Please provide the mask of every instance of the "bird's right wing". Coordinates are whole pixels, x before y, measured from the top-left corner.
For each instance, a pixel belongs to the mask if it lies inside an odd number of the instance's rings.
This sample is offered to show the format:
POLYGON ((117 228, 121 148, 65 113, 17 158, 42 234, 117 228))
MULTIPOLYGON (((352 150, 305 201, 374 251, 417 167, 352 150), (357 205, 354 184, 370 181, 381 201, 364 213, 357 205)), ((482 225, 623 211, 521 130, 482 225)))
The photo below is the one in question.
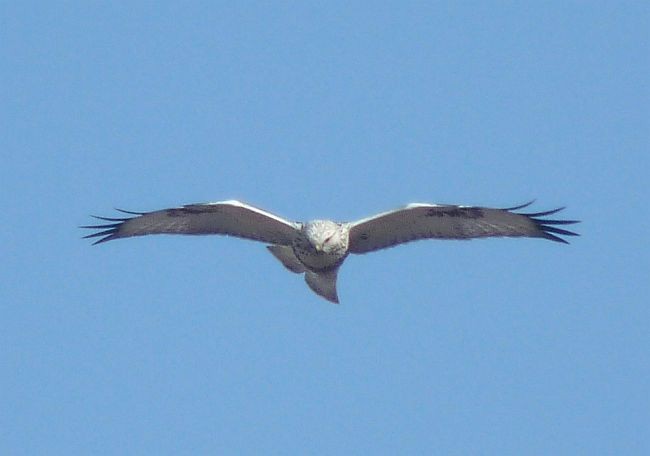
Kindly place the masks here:
POLYGON ((238 201, 232 200, 222 202, 194 204, 145 213, 122 211, 135 217, 117 218, 95 217, 112 223, 102 225, 84 226, 82 228, 101 230, 91 234, 85 238, 102 237, 95 244, 121 238, 154 234, 178 234, 195 235, 218 234, 234 236, 273 244, 290 245, 297 234, 300 224, 292 222, 260 209, 238 201))

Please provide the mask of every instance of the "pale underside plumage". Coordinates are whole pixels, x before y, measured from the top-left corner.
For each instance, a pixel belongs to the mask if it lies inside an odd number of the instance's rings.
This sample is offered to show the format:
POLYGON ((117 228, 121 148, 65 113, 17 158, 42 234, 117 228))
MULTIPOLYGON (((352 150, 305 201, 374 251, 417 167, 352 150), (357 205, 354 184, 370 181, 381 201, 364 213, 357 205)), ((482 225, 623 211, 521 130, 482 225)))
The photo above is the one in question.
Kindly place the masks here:
POLYGON ((221 202, 196 204, 144 213, 118 210, 133 217, 115 218, 95 217, 111 223, 81 227, 100 230, 85 237, 99 237, 95 244, 122 238, 155 234, 177 234, 196 235, 219 234, 233 236, 267 243, 270 251, 288 270, 305 275, 305 280, 312 290, 329 301, 338 303, 336 283, 338 269, 350 253, 361 254, 421 239, 466 239, 486 237, 533 237, 568 243, 561 236, 576 236, 576 233, 557 227, 579 222, 572 220, 561 220, 544 218, 563 209, 532 213, 513 212, 532 204, 503 209, 467 206, 424 204, 414 204, 349 223, 342 223, 325 220, 317 220, 305 223, 293 222, 242 202, 231 200, 221 202))

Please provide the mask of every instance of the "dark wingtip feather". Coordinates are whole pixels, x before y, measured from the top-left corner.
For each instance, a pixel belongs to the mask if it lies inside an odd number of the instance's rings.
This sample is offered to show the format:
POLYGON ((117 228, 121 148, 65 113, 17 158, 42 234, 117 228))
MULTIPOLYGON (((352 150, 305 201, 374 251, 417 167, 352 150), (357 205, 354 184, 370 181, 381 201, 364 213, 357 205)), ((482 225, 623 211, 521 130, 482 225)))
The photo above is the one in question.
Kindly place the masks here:
POLYGON ((114 209, 120 212, 132 215, 141 216, 147 214, 144 212, 138 212, 130 211, 118 208, 116 208, 114 209))
POLYGON ((93 243, 95 245, 119 237, 115 234, 117 233, 117 228, 112 228, 107 230, 102 231, 83 236, 83 239, 87 239, 96 237, 105 236, 93 243))
POLYGON ((121 223, 112 223, 114 224, 97 225, 93 225, 79 226, 79 228, 90 229, 94 229, 111 228, 115 228, 121 225, 121 223))
POLYGON ((565 209, 565 207, 561 207, 552 210, 540 212, 532 213, 521 213, 521 215, 524 215, 530 217, 541 217, 554 214, 561 211, 565 209))
POLYGON ((113 218, 91 215, 91 217, 101 220, 106 221, 119 222, 123 222, 128 220, 131 218, 113 218))
POLYGON ((530 219, 537 223, 542 223, 548 225, 564 225, 580 223, 580 221, 576 220, 547 220, 535 218, 530 217, 532 218, 530 219))
MULTIPOLYGON (((554 225, 567 225, 579 223, 581 221, 573 220, 549 219, 544 219, 543 217, 557 213, 565 209, 565 207, 561 207, 552 210, 532 213, 515 213, 524 216, 531 220, 540 231, 540 236, 546 239, 566 244, 570 242, 557 235, 568 236, 579 236, 578 233, 553 226, 554 225)), ((512 209, 507 209, 511 212, 529 205, 531 203, 512 209)))
POLYGON ((545 232, 544 231, 543 236, 544 238, 549 240, 566 244, 570 244, 569 242, 564 239, 549 233, 545 232))
POLYGON ((563 235, 568 236, 579 236, 579 234, 574 232, 558 228, 551 226, 543 225, 545 224, 541 224, 537 226, 547 233, 554 233, 563 235))
POLYGON ((116 231, 116 229, 112 228, 102 231, 101 231, 94 233, 89 234, 83 237, 84 238, 90 238, 107 235, 111 235, 115 233, 116 231))
MULTIPOLYGON (((91 245, 95 245, 122 237, 118 233, 122 224, 131 219, 130 217, 124 218, 114 218, 91 215, 91 217, 104 221, 113 222, 108 224, 90 225, 80 226, 80 228, 85 229, 102 230, 82 237, 84 239, 99 237, 102 237, 91 245)), ((144 213, 133 212, 117 209, 118 211, 138 216, 144 213)))
POLYGON ((95 245, 109 241, 120 237, 116 236, 117 235, 108 235, 92 243, 92 245, 95 245))
POLYGON ((513 211, 517 210, 522 209, 529 206, 535 202, 537 200, 533 199, 524 204, 508 208, 504 208, 501 210, 509 211, 513 211))

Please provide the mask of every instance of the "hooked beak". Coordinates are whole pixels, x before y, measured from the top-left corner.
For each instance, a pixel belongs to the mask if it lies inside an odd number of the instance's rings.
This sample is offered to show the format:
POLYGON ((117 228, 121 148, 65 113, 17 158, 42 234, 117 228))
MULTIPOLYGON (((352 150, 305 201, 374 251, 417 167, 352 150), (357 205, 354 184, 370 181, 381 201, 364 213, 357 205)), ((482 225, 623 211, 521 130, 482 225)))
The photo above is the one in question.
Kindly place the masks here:
POLYGON ((314 247, 317 252, 320 253, 323 251, 323 245, 319 243, 314 246, 314 247))

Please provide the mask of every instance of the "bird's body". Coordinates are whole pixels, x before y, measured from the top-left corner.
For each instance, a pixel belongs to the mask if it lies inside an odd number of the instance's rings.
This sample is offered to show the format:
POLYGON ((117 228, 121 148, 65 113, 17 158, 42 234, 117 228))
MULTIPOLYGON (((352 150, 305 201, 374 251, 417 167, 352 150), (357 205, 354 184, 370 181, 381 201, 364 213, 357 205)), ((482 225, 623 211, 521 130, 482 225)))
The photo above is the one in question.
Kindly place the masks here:
POLYGON ((327 220, 316 220, 305 223, 300 229, 298 234, 292 244, 293 251, 298 260, 308 269, 314 271, 328 270, 332 268, 340 265, 348 254, 349 234, 349 224, 339 223, 327 220))
POLYGON ((571 220, 552 220, 539 218, 556 213, 563 208, 550 211, 526 214, 513 212, 530 204, 504 209, 464 206, 428 204, 413 204, 354 222, 341 223, 328 220, 316 220, 304 223, 292 222, 242 202, 231 200, 222 202, 195 204, 146 213, 120 211, 135 216, 124 218, 96 217, 112 223, 104 225, 86 226, 82 228, 103 229, 86 237, 102 236, 96 243, 122 238, 152 234, 223 234, 267 243, 270 251, 286 268, 295 273, 304 273, 306 282, 313 291, 332 302, 338 303, 336 284, 338 269, 350 253, 361 254, 420 239, 434 238, 443 239, 466 239, 484 237, 536 237, 566 243, 559 235, 573 236, 578 234, 553 226, 577 223, 571 220))

